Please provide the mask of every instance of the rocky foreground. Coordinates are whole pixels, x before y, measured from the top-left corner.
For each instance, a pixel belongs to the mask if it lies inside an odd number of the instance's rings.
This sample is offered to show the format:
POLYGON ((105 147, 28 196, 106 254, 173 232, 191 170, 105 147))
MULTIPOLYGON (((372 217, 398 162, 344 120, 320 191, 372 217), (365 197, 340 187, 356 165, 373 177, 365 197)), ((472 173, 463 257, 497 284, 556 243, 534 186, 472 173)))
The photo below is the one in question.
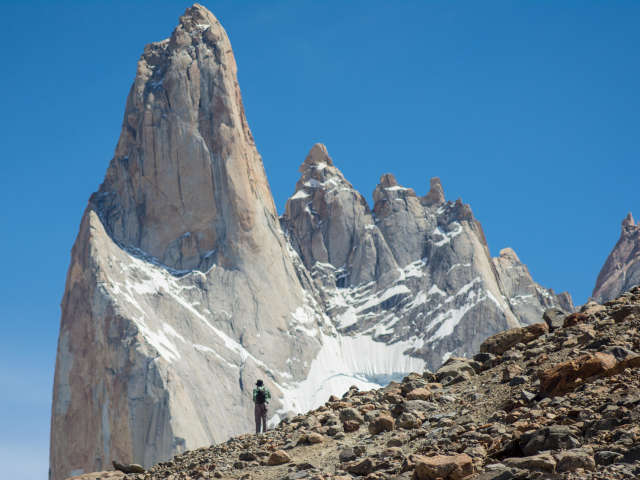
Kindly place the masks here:
POLYGON ((588 303, 578 312, 566 316, 555 310, 545 311, 544 322, 506 331, 487 339, 474 359, 452 358, 436 372, 414 373, 377 391, 359 391, 354 387, 341 398, 332 397, 320 408, 281 422, 277 428, 262 435, 242 435, 215 446, 187 452, 139 473, 103 472, 73 477, 77 480, 105 478, 137 480, 160 479, 205 479, 209 478, 313 480, 363 477, 370 480, 391 478, 504 480, 514 478, 612 479, 637 478, 640 473, 640 287, 604 304, 588 303))

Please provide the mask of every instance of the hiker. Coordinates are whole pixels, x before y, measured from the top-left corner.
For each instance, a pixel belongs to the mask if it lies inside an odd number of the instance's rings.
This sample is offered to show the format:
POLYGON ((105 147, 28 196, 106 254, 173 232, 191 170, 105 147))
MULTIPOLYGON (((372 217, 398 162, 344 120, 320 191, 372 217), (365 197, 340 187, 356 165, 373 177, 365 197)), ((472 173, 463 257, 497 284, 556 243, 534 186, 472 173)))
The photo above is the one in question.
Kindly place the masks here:
POLYGON ((257 380, 256 387, 253 391, 253 400, 255 405, 254 409, 256 428, 256 434, 259 434, 262 424, 262 432, 266 432, 267 428, 267 406, 270 399, 270 392, 264 385, 262 380, 257 380))

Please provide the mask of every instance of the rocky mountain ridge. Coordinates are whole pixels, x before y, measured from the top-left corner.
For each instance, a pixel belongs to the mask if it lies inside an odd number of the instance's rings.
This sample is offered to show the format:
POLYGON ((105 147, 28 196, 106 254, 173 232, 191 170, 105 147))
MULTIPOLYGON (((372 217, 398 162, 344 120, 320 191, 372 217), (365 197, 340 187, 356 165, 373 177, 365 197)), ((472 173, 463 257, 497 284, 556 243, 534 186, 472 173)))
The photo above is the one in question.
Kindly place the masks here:
POLYGON ((612 299, 636 285, 640 285, 640 225, 636 224, 630 211, 622 222, 621 235, 602 268, 597 279, 592 296, 598 301, 604 302, 612 299))
MULTIPOLYGON (((486 339, 473 359, 452 358, 433 374, 429 371, 414 373, 381 389, 364 392, 353 386, 340 398, 334 396, 314 410, 281 422, 276 428, 262 435, 240 435, 220 444, 186 452, 144 471, 128 474, 118 471, 82 475, 73 480, 107 478, 135 480, 167 479, 182 480, 217 478, 225 479, 350 480, 359 478, 380 480, 394 478, 420 480, 451 479, 455 480, 564 479, 628 479, 640 476, 640 286, 603 305, 591 302, 568 316, 552 308, 545 313, 543 322, 506 331, 486 339)), ((136 466, 119 466, 128 472, 136 466)))
POLYGON ((353 384, 364 390, 380 386, 426 367, 434 369, 451 357, 471 355, 486 335, 537 321, 547 307, 573 308, 567 294, 556 295, 536 284, 510 248, 492 260, 482 228, 466 203, 446 201, 440 181, 432 178, 430 191, 421 198, 386 173, 375 190, 373 209, 335 167, 324 146, 315 144, 301 168, 301 177, 281 219, 277 215, 261 159, 248 126, 237 79, 237 68, 229 40, 219 21, 202 5, 188 8, 170 38, 145 47, 126 105, 120 138, 101 187, 89 200, 73 250, 63 299, 52 408, 50 478, 54 480, 107 467, 113 458, 149 466, 187 450, 216 443, 252 428, 251 386, 262 377, 273 393, 271 422, 317 407, 332 394, 340 394, 353 384))

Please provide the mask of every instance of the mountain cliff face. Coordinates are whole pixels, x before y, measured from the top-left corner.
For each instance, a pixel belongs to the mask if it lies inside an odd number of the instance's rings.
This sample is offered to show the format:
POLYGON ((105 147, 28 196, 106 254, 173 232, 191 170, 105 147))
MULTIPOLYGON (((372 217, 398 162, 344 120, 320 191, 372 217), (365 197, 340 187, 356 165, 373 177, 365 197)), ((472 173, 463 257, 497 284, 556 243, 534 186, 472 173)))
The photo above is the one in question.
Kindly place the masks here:
POLYGON ((458 356, 477 351, 482 339, 491 334, 515 326, 539 321, 545 309, 555 305, 569 312, 574 307, 568 294, 557 295, 535 283, 512 249, 504 249, 498 258, 492 259, 481 227, 468 206, 460 201, 446 202, 440 179, 432 178, 430 191, 423 197, 418 197, 413 190, 399 185, 393 175, 384 174, 373 195, 374 205, 371 211, 362 195, 356 191, 335 166, 324 145, 315 145, 300 168, 301 177, 282 217, 283 228, 314 280, 326 311, 342 335, 365 335, 385 344, 403 345, 404 354, 424 359, 428 368, 435 368, 452 355, 458 356))
POLYGON ((232 52, 225 30, 209 11, 197 4, 187 10, 169 39, 148 45, 138 63, 136 77, 127 100, 121 136, 101 187, 89 200, 72 253, 63 300, 52 409, 50 477, 56 480, 83 472, 101 470, 115 460, 151 465, 186 450, 217 442, 253 428, 251 389, 257 378, 263 378, 273 394, 270 416, 273 423, 289 412, 309 410, 353 385, 369 389, 426 367, 436 368, 451 355, 464 356, 476 350, 483 338, 506 328, 537 321, 549 305, 572 310, 570 298, 539 287, 511 249, 492 260, 482 229, 467 204, 446 201, 439 179, 432 179, 430 192, 422 198, 386 174, 375 189, 373 210, 333 164, 324 145, 314 146, 301 168, 300 179, 279 220, 264 170, 245 117, 232 52))
POLYGON ((250 429, 251 387, 257 377, 264 377, 271 389, 279 390, 271 381, 304 376, 306 361, 312 359, 321 344, 314 336, 294 334, 296 326, 301 323, 310 331, 326 320, 310 295, 306 272, 296 266, 281 231, 265 173, 246 121, 236 77, 236 65, 226 33, 215 17, 200 5, 188 9, 170 39, 147 46, 139 62, 135 81, 128 97, 121 136, 102 185, 89 201, 73 251, 63 302, 52 411, 51 469, 54 480, 109 464, 113 458, 135 459, 147 465, 187 448, 223 440, 235 432, 250 429))
POLYGON ((622 223, 621 236, 605 262, 598 276, 592 296, 599 302, 605 302, 611 300, 636 285, 640 285, 640 225, 636 224, 630 212, 622 223))

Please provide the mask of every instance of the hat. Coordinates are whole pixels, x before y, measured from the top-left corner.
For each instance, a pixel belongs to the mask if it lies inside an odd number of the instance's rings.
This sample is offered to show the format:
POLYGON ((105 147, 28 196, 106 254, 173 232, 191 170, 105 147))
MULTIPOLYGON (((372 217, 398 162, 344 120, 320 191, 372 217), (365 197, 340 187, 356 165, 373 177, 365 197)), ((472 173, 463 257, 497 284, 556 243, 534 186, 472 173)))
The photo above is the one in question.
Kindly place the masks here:
POLYGON ((263 381, 259 379, 260 380, 257 380, 256 384, 257 386, 261 386, 263 385, 263 381))

